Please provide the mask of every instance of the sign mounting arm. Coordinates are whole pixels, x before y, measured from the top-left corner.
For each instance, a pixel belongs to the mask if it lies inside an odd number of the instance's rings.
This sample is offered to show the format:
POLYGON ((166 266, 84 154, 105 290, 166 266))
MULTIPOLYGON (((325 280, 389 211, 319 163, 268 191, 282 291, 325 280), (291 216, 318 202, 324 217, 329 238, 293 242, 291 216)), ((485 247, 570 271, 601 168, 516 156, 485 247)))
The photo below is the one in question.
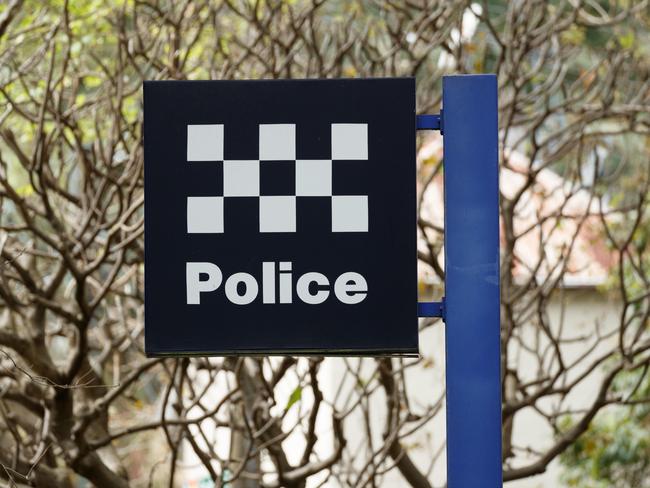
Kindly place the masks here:
MULTIPOLYGON (((440 114, 430 114, 416 115, 416 130, 439 130, 442 136, 443 133, 442 124, 442 109, 440 114)), ((441 302, 418 302, 418 317, 439 317, 445 320, 444 307, 445 298, 443 297, 441 302)))

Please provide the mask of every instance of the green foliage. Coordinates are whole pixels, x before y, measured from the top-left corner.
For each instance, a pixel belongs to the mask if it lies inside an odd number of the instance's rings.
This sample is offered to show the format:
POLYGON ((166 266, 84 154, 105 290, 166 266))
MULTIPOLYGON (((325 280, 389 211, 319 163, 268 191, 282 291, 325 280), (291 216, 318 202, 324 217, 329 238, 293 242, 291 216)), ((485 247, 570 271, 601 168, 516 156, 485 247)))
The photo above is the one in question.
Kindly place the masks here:
MULTIPOLYGON (((584 488, 646 488, 650 486, 650 405, 643 403, 629 407, 613 407, 604 411, 595 419, 587 432, 583 435, 561 455, 560 460, 564 468, 562 481, 568 485, 584 488)), ((633 402, 647 397, 650 389, 650 380, 644 371, 635 373, 626 373, 617 378, 613 388, 614 392, 633 402)), ((571 419, 567 418, 563 424, 568 428, 571 424, 571 419)))

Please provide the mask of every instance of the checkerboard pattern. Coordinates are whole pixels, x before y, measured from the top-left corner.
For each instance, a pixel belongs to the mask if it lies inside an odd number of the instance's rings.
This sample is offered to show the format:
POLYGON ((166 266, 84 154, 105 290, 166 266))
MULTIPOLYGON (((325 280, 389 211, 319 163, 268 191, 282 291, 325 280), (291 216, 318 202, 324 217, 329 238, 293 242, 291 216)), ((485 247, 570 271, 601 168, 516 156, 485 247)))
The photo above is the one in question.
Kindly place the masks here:
POLYGON ((331 201, 331 232, 368 232, 368 195, 332 195, 332 164, 334 160, 366 161, 368 157, 367 124, 331 124, 331 159, 296 159, 296 124, 259 124, 259 160, 224 160, 224 126, 219 124, 187 125, 187 162, 223 162, 223 196, 187 196, 187 233, 224 233, 224 201, 230 198, 255 197, 259 200, 259 231, 263 233, 279 233, 296 232, 296 197, 328 197, 331 201), (264 165, 285 164, 291 162, 295 168, 295 187, 292 194, 282 195, 260 195, 260 168, 264 165))

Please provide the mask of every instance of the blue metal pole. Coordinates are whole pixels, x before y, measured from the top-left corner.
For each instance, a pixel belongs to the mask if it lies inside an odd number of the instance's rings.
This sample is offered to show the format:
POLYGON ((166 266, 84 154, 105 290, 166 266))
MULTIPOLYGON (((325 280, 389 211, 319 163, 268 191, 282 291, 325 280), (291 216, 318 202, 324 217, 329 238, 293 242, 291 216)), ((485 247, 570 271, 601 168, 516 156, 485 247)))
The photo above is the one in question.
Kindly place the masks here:
POLYGON ((444 134, 445 241, 445 283, 447 410, 447 460, 449 488, 494 488, 502 485, 500 355, 499 253, 497 81, 495 75, 444 76, 442 126, 444 134))

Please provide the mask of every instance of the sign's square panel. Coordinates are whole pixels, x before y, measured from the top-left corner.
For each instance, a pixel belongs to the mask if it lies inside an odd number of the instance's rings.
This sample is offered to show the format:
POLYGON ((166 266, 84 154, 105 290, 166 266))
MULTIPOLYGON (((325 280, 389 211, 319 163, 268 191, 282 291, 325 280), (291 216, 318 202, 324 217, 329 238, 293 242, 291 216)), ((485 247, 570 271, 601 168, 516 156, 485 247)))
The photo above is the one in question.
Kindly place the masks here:
POLYGON ((144 84, 145 210, 145 348, 148 355, 309 354, 336 355, 417 354, 417 322, 415 116, 415 81, 409 78, 355 80, 173 81, 151 81, 144 84))

